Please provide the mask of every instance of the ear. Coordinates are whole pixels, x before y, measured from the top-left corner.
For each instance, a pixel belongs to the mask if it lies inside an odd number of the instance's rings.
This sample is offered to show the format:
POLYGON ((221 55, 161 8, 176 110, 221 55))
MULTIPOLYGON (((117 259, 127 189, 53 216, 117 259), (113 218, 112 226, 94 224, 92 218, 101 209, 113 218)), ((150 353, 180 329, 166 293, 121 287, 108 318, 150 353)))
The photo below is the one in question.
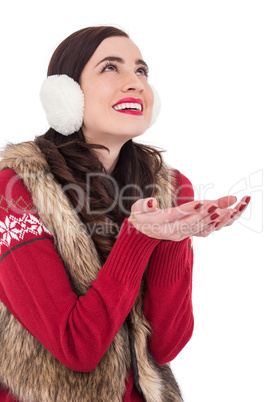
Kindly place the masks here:
POLYGON ((66 75, 53 75, 46 78, 41 86, 40 95, 40 100, 45 111, 48 122, 53 129, 64 135, 68 135, 72 134, 80 129, 83 123, 84 107, 84 95, 79 84, 70 77, 66 75))
POLYGON ((158 92, 155 88, 155 87, 151 85, 152 91, 153 89, 154 98, 154 102, 153 107, 152 116, 150 124, 148 128, 150 128, 156 121, 160 112, 161 108, 161 104, 160 97, 158 92))

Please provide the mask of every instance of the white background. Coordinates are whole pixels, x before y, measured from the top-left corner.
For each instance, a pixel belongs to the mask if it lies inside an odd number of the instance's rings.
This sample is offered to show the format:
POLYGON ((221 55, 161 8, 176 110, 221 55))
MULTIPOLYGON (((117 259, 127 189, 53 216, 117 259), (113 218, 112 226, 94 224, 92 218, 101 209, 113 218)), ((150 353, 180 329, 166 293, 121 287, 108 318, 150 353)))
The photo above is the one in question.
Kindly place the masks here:
POLYGON ((268 305, 267 276, 267 225, 264 207, 267 203, 264 191, 267 168, 267 159, 268 53, 268 19, 267 2, 258 0, 192 1, 163 1, 148 0, 143 2, 109 1, 17 1, 6 2, 1 7, 1 132, 0 147, 7 143, 33 139, 35 135, 42 134, 48 127, 39 100, 39 88, 45 76, 50 57, 57 44, 74 31, 92 25, 110 24, 126 30, 139 47, 150 68, 150 81, 159 91, 162 101, 162 111, 157 123, 139 140, 166 149, 166 161, 184 173, 194 184, 196 199, 212 199, 229 194, 252 196, 251 204, 241 221, 205 239, 194 238, 195 260, 193 286, 195 329, 191 340, 171 365, 183 391, 185 402, 268 402, 267 382, 268 340, 267 309, 268 305))

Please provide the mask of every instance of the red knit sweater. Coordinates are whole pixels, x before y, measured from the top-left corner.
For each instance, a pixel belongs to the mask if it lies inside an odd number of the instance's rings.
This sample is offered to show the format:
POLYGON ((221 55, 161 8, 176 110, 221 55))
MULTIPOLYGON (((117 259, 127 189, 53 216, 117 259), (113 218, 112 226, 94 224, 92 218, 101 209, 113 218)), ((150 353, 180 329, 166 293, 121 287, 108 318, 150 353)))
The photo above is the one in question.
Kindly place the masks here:
MULTIPOLYGON (((10 195, 6 192, 7 184, 16 174, 12 169, 6 169, 0 173, 0 299, 21 324, 53 354, 57 359, 72 370, 88 372, 94 369, 109 346, 133 305, 138 294, 142 276, 148 263, 147 288, 144 306, 144 312, 152 327, 152 335, 148 342, 148 349, 160 365, 169 362, 175 358, 191 337, 193 328, 193 319, 191 295, 193 254, 190 237, 179 242, 166 242, 148 237, 136 231, 126 218, 123 224, 120 233, 108 258, 86 295, 79 297, 73 292, 62 262, 54 247, 53 237, 49 234, 34 211, 31 196, 21 180, 16 180, 10 195)), ((179 191, 178 204, 186 202, 193 198, 193 189, 188 179, 177 172, 179 191)), ((138 402, 142 401, 133 383, 133 376, 131 371, 126 384, 126 393, 122 402, 138 402)), ((0 401, 14 402, 8 391, 0 388, 0 401)))

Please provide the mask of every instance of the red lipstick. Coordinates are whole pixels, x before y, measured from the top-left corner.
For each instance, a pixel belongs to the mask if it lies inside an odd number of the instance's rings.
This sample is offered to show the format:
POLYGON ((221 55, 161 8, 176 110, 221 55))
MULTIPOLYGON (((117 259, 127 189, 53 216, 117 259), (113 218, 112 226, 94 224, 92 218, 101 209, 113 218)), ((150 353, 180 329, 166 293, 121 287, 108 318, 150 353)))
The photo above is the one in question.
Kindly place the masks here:
POLYGON ((128 97, 129 98, 124 98, 119 101, 114 105, 113 106, 114 110, 121 113, 130 114, 138 116, 142 116, 143 114, 143 102, 140 98, 136 98, 128 97), (124 104, 123 106, 118 106, 121 105, 124 104))

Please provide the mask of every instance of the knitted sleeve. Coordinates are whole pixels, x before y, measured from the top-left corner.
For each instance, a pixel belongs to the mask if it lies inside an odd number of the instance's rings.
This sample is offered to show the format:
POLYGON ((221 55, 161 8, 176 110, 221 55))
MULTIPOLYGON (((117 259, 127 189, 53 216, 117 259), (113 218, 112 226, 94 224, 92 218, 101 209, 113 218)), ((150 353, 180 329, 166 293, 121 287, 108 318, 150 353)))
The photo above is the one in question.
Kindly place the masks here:
MULTIPOLYGON (((190 339, 193 331, 192 288, 193 251, 191 238, 187 238, 179 242, 171 241, 166 242, 162 241, 157 245, 152 254, 148 265, 147 278, 147 288, 144 305, 144 312, 151 325, 152 329, 151 336, 148 343, 149 350, 159 364, 164 364, 173 360, 190 339)), ((178 194, 177 205, 193 200, 193 187, 189 180, 177 171, 178 194)))
POLYGON ((41 221, 34 208, 30 194, 13 170, 5 169, 0 174, 0 300, 23 326, 51 352, 63 364, 73 370, 87 372, 95 368, 117 333, 135 301, 146 266, 154 249, 160 241, 146 236, 136 231, 126 218, 123 224, 120 233, 108 258, 86 295, 79 297, 73 292, 62 261, 55 248, 53 238, 41 221))

